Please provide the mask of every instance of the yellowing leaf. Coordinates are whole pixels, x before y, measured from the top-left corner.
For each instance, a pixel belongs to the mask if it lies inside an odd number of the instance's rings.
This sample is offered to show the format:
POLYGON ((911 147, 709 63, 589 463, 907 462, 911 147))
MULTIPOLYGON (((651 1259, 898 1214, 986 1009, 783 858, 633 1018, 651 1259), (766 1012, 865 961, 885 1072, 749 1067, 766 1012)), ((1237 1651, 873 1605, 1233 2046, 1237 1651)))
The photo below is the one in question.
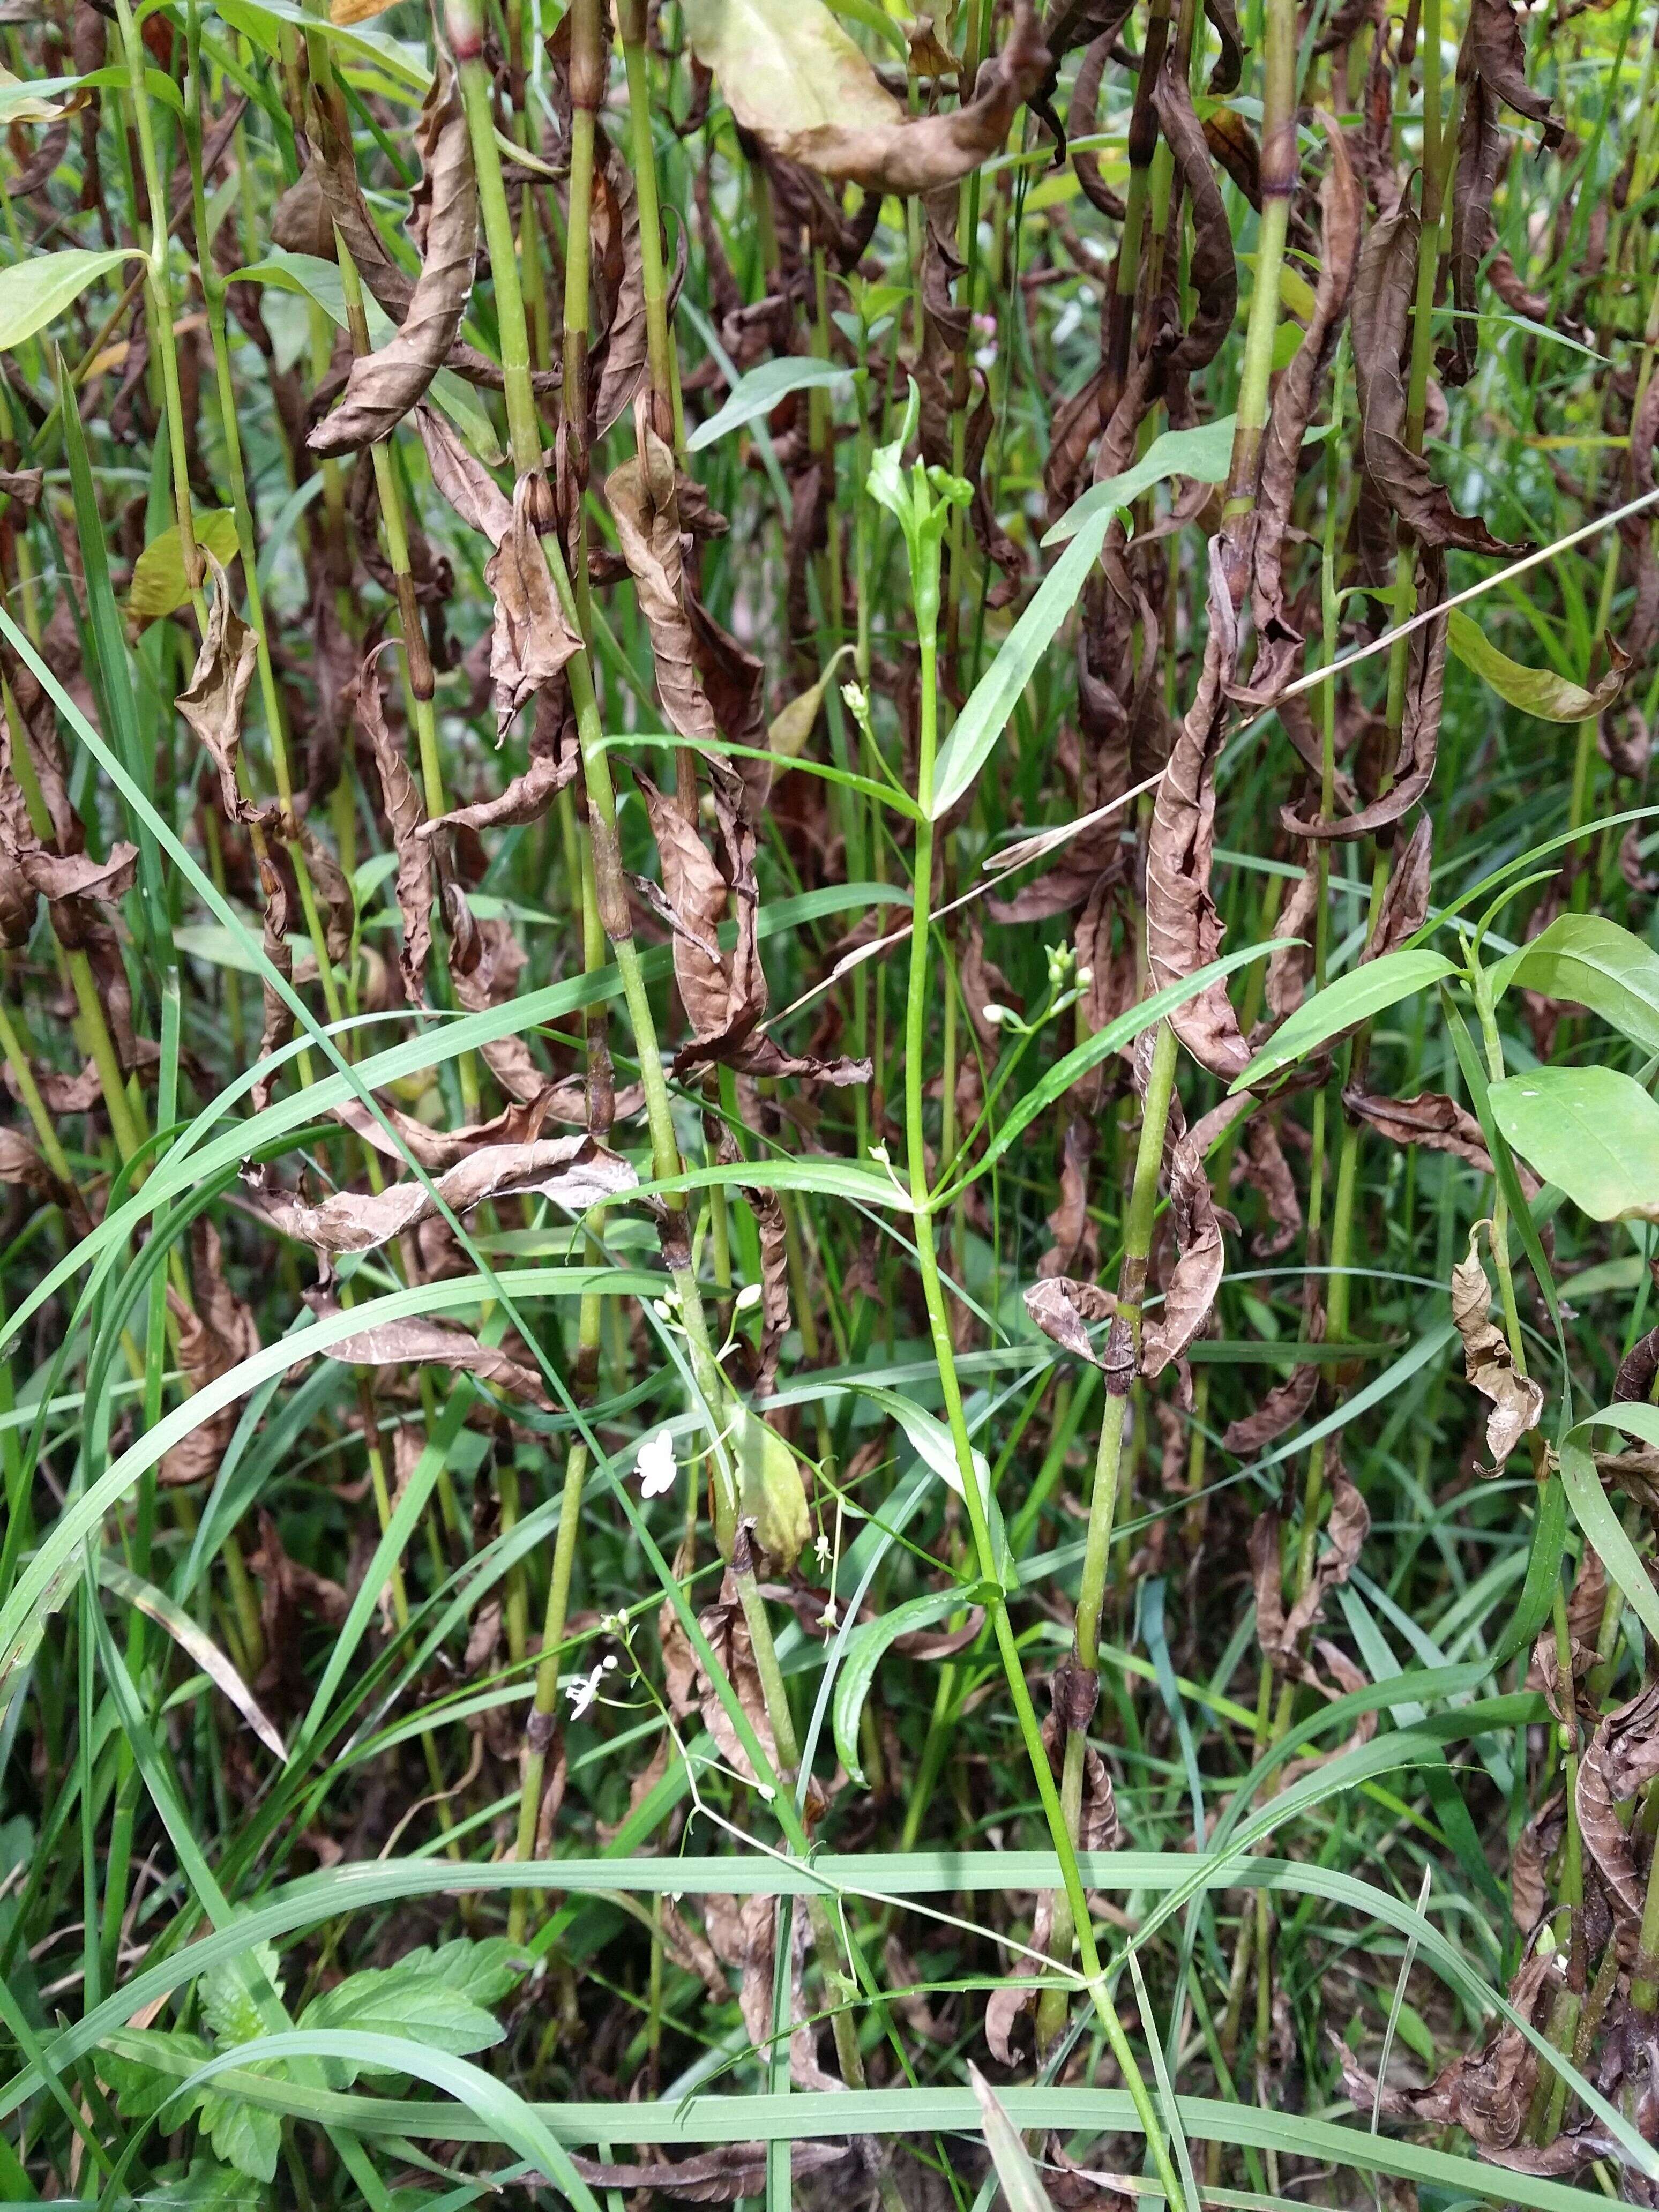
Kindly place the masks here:
POLYGON ((844 645, 833 657, 816 684, 788 702, 773 720, 769 730, 769 749, 783 763, 799 757, 814 728, 824 695, 838 663, 853 647, 844 645))
MULTIPOLYGON (((145 547, 136 563, 128 597, 129 612, 141 623, 165 617, 185 604, 189 597, 179 529, 175 524, 145 547)), ((194 530, 198 544, 226 568, 236 556, 238 546, 235 517, 230 510, 214 510, 194 516, 194 530)))
POLYGON ((901 104, 882 87, 862 51, 819 0, 686 0, 684 20, 696 58, 714 72, 738 122, 771 140, 798 132, 844 126, 896 125, 904 113, 901 104))
POLYGON ((1535 669, 1514 661, 1492 644, 1477 622, 1458 611, 1449 616, 1449 643, 1453 653, 1510 703, 1538 718, 1563 724, 1594 720, 1618 696, 1629 664, 1628 656, 1609 638, 1610 671, 1593 690, 1588 690, 1551 671, 1535 669))
POLYGON ((749 1408, 735 1407, 731 1437, 738 1471, 742 1516, 754 1521, 757 1540, 786 1570, 793 1567, 810 1534, 810 1514, 799 1465, 786 1440, 749 1408))

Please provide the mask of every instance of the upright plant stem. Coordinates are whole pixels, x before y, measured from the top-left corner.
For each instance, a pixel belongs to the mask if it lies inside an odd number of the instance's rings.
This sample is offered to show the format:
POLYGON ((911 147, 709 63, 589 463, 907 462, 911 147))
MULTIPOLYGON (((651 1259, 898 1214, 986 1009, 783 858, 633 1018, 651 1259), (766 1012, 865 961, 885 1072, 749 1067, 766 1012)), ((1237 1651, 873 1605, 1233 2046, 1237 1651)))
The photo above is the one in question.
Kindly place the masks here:
MULTIPOLYGON (((588 801, 596 908, 617 968, 645 1093, 653 1176, 672 1182, 683 1170, 661 1055, 633 929, 617 830, 616 796, 605 747, 586 641, 566 664, 588 801)), ((530 379, 527 337, 511 225, 494 136, 489 69, 483 58, 482 21, 474 0, 447 0, 446 20, 460 77, 494 276, 514 460, 521 476, 541 471, 541 447, 530 379)), ((677 1191, 665 1194, 662 1243, 694 1376, 708 1419, 716 1419, 727 1397, 714 1357, 696 1273, 684 1194, 677 1191)), ((763 1685, 772 1685, 766 1708, 781 1755, 793 1730, 765 1610, 757 1593, 744 1607, 763 1685)), ((717 1528, 743 1594, 743 1577, 737 1570, 738 1499, 723 1444, 715 1451, 717 1528)), ((549 570, 567 621, 580 632, 580 611, 558 538, 549 533, 542 540, 549 570)), ((862 2084, 862 2063, 850 2017, 837 2031, 837 2049, 849 2087, 862 2084)), ((813 1919, 825 1976, 838 1973, 836 1933, 825 1912, 823 1928, 813 1919)))
MULTIPOLYGON (((979 1570, 987 1584, 1002 1588, 1001 1565, 991 1534, 988 1499, 981 1494, 980 1467, 968 1431, 944 1288, 938 1264, 927 1159, 924 1114, 927 1015, 933 983, 931 912, 934 835, 932 815, 938 730, 937 635, 939 611, 938 539, 931 558, 912 562, 920 656, 921 696, 910 953, 905 1027, 905 1118, 908 1175, 915 1247, 930 1334, 979 1570)), ((1187 2210, 1161 2123, 1108 1988, 1085 1897, 1073 1834, 1068 1827, 1024 1677, 1024 1663, 1005 1601, 999 1595, 990 1607, 1008 1688, 1062 1874, 1089 1992, 1131 2096, 1172 2212, 1187 2210)))

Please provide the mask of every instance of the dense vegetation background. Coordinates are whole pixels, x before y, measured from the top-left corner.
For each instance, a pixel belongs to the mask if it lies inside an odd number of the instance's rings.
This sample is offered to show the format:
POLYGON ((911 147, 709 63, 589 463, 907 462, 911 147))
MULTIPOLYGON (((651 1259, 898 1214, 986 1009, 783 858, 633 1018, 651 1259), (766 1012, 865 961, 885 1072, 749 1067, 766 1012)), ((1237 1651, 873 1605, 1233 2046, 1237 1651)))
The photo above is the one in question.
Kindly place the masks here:
POLYGON ((914 19, 881 0, 451 0, 429 21, 415 0, 3 0, 0 280, 0 1297, 1 2197, 85 2203, 459 2209, 506 2186, 565 2199, 939 2208, 1512 2203, 1550 2212, 1659 2197, 1659 1635, 1654 1224, 1659 1218, 1659 831, 1644 801, 1659 680, 1659 24, 1634 0, 971 0, 914 19))

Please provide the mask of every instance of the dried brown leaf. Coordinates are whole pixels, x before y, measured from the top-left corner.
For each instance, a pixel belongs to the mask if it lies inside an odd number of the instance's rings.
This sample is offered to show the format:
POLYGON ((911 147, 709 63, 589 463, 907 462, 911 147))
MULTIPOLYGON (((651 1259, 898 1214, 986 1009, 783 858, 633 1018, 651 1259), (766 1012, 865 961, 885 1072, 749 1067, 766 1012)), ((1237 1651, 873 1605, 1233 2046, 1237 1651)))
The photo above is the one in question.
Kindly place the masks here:
MULTIPOLYGON (((574 1215, 635 1188, 638 1179, 629 1163, 585 1135, 480 1147, 436 1179, 434 1187, 450 1211, 459 1217, 489 1199, 532 1194, 547 1197, 574 1215)), ((316 1204, 283 1194, 259 1194, 256 1208, 275 1229, 330 1255, 372 1249, 438 1214, 438 1204, 423 1184, 404 1181, 373 1194, 343 1190, 316 1204)))
POLYGON ((637 455, 616 468, 606 479, 605 495, 651 640, 659 696, 669 724, 684 737, 696 741, 712 741, 717 734, 712 708, 698 679, 696 648, 687 614, 674 457, 636 404, 637 455))
POLYGON ((1110 1319, 1117 1308, 1115 1295, 1096 1285, 1054 1275, 1029 1285, 1024 1294, 1027 1314, 1040 1329, 1064 1349, 1099 1366, 1103 1364, 1088 1335, 1088 1323, 1110 1319))
POLYGON ((792 6, 789 0, 769 0, 760 11, 773 52, 762 69, 755 34, 756 14, 703 6, 689 11, 688 22, 696 58, 714 73, 738 123, 774 151, 842 183, 858 183, 874 194, 926 192, 953 183, 1001 149, 1020 104, 1045 81, 1050 60, 1032 0, 1016 0, 1012 24, 1002 51, 981 68, 972 99, 952 112, 911 118, 882 86, 860 50, 823 9, 792 6))
MULTIPOLYGON (((343 1364, 367 1367, 402 1366, 441 1369, 471 1375, 479 1382, 549 1412, 556 1407, 539 1374, 500 1346, 486 1346, 462 1328, 426 1317, 414 1317, 380 1323, 354 1334, 328 1347, 325 1356, 343 1364)), ((319 1320, 331 1318, 341 1310, 331 1298, 315 1294, 308 1300, 319 1320)))
POLYGON ((261 813, 241 798, 237 773, 243 712, 258 659, 258 639, 235 611, 226 572, 210 551, 206 556, 214 586, 209 620, 188 687, 177 697, 176 707, 210 753, 218 774, 222 804, 228 820, 247 822, 261 813))
POLYGON ((1501 1467, 1524 1435, 1540 1421, 1543 1408, 1543 1391, 1536 1381, 1516 1371, 1513 1354, 1504 1334, 1487 1318, 1492 1293, 1478 1249, 1479 1224, 1470 1233, 1468 1254, 1454 1268, 1451 1285, 1452 1318, 1462 1340, 1467 1380, 1492 1403, 1485 1432, 1494 1471, 1501 1467))
MULTIPOLYGON (((192 1306, 169 1284, 168 1304, 177 1325, 178 1364, 193 1395, 260 1350, 260 1337, 251 1307, 232 1291, 224 1277, 221 1241, 210 1221, 200 1216, 192 1229, 191 1242, 192 1306)), ((163 1456, 158 1474, 162 1485, 175 1486, 207 1480, 216 1474, 240 1418, 240 1407, 232 1403, 211 1415, 163 1456)))
POLYGON ((1165 1289, 1163 1308, 1144 1328, 1139 1371, 1150 1380, 1185 1351, 1204 1326, 1213 1306, 1224 1269, 1224 1252, 1221 1230, 1204 1164, 1189 1137, 1183 1136, 1172 1144, 1169 1157, 1170 1207, 1178 1257, 1165 1289))
POLYGON ((568 624, 554 586, 533 515, 546 494, 543 479, 526 474, 515 485, 511 520, 484 572, 495 604, 489 658, 498 737, 503 737, 520 708, 542 685, 551 683, 580 647, 580 639, 568 624))
POLYGON ((307 443, 319 455, 340 455, 386 437, 422 398, 456 341, 472 283, 478 229, 478 198, 465 119, 454 72, 441 55, 416 130, 428 208, 422 263, 399 329, 384 347, 354 361, 340 406, 312 430, 307 443))
POLYGON ((402 745, 387 726, 376 661, 384 647, 378 647, 365 659, 355 688, 356 720, 372 751, 397 861, 394 889, 404 929, 398 963, 405 996, 411 1005, 422 1004, 425 966, 431 943, 430 917, 433 897, 429 852, 418 834, 425 818, 425 808, 402 745))
MULTIPOLYGON (((1155 990, 1182 981, 1217 957, 1224 933, 1209 887, 1214 848, 1215 768, 1224 715, 1225 693, 1237 656, 1238 630, 1218 540, 1211 541, 1209 568, 1209 631, 1200 682, 1157 793, 1146 855, 1146 931, 1148 969, 1155 990)), ((1229 1081, 1243 1071, 1250 1056, 1223 983, 1212 982, 1170 1017, 1171 1027, 1200 1064, 1229 1081)))

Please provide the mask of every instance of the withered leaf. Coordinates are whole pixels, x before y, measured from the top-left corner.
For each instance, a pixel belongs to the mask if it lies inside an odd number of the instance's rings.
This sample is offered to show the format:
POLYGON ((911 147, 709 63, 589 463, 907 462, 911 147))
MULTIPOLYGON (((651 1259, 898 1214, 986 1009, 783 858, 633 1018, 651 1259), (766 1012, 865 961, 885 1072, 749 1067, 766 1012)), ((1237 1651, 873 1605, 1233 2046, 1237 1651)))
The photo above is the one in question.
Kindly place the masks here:
MULTIPOLYGON (((1359 399, 1361 453, 1369 484, 1425 550, 1456 549, 1510 557, 1521 550, 1496 538, 1480 519, 1462 517, 1435 479, 1425 459, 1406 443, 1407 392, 1401 368, 1414 292, 1422 224, 1416 211, 1403 198, 1398 209, 1373 224, 1360 251, 1353 291, 1352 312, 1355 368, 1359 399)), ((1373 532, 1366 550, 1369 580, 1377 581, 1391 548, 1373 532)))
POLYGON ((1214 359, 1232 325, 1237 307, 1237 276, 1231 228, 1203 130, 1197 118, 1187 77, 1173 54, 1156 78, 1153 96, 1163 131, 1187 188, 1194 232, 1188 277, 1197 297, 1191 323, 1165 362, 1166 371, 1184 374, 1198 370, 1214 359))
POLYGON ((1039 1328, 1066 1350, 1097 1365, 1103 1364, 1088 1334, 1088 1323, 1109 1319, 1116 1310, 1115 1295, 1095 1285, 1057 1275, 1041 1279, 1027 1287, 1023 1296, 1028 1315, 1039 1328))
POLYGON ((1043 82, 1050 60, 1032 0, 1017 0, 1008 39, 1000 52, 981 69, 972 99, 952 112, 912 118, 881 85, 860 52, 822 7, 806 8, 771 0, 762 18, 776 55, 769 68, 757 68, 754 15, 705 5, 688 9, 688 27, 698 60, 713 70, 738 122, 775 152, 838 181, 857 183, 872 193, 916 194, 953 183, 1001 149, 1020 103, 1043 82))
POLYGON ((1283 1598, 1279 1515, 1271 1508, 1259 1513, 1252 1527, 1249 1547, 1256 1600, 1256 1628, 1259 1644, 1276 1668, 1299 1674, 1302 1665, 1297 1650, 1302 1636, 1322 1614, 1326 1595, 1347 1580, 1358 1559, 1370 1528, 1369 1509, 1338 1462, 1327 1452, 1331 1505, 1325 1531, 1330 1547, 1319 1556, 1305 1588, 1286 1613, 1283 1598))
POLYGON ((636 402, 637 455, 615 468, 605 481, 605 495, 651 640, 659 694, 667 720, 680 735, 695 741, 713 740, 717 734, 713 713, 697 677, 696 651, 686 611, 674 457, 636 402))
MULTIPOLYGON (((480 1147, 435 1179, 434 1188, 452 1212, 460 1216, 488 1199, 530 1194, 545 1196, 574 1215, 635 1188, 638 1179, 629 1164, 586 1135, 480 1147)), ((370 1250, 438 1214, 437 1204, 422 1184, 404 1181, 373 1194, 342 1191, 316 1204, 283 1194, 261 1194, 256 1208, 274 1228, 328 1255, 370 1250)))
MULTIPOLYGON (((548 1120, 580 1124, 586 1121, 584 1085, 579 1078, 544 1084, 531 1100, 515 1101, 488 1121, 447 1130, 433 1127, 382 1100, 378 1102, 395 1135, 395 1141, 361 1103, 352 1098, 331 1109, 335 1117, 387 1157, 401 1160, 407 1154, 433 1175, 443 1173, 483 1147, 534 1143, 548 1120)), ((634 1085, 615 1095, 615 1118, 627 1120, 640 1110, 643 1102, 642 1085, 634 1085)))
POLYGON ((1374 927, 1360 957, 1364 963, 1400 948, 1421 928, 1426 919, 1431 884, 1433 823, 1426 812, 1419 821, 1405 846, 1397 849, 1374 927))
MULTIPOLYGON (((1433 779, 1443 706, 1449 624, 1438 617, 1425 623, 1410 637, 1399 749, 1386 793, 1352 814, 1330 817, 1299 815, 1288 806, 1280 810, 1281 823, 1291 834, 1302 837, 1351 841, 1372 834, 1396 821, 1425 795, 1433 779)), ((1424 606, 1437 606, 1444 597, 1444 557, 1437 553, 1423 556, 1424 606)))
MULTIPOLYGON (((1349 1088, 1343 1091, 1344 1108, 1398 1145, 1419 1143, 1463 1160, 1486 1176, 1494 1172, 1480 1122, 1470 1112, 1443 1094, 1426 1092, 1405 1099, 1395 1099, 1349 1088)), ((1470 1287, 1481 1292, 1480 1314, 1486 1313, 1484 1271, 1480 1284, 1470 1287)))
MULTIPOLYGON (((1414 2089, 1380 2085, 1362 2069, 1346 2045, 1337 2044, 1346 2088, 1358 2112, 1440 2127, 1462 2126, 1486 2155, 1516 2166, 1524 2162, 1519 2146, 1539 2074, 1540 2060, 1521 2032, 1506 2020, 1480 2053, 1454 2058, 1426 2088, 1414 2089)), ((1511 2006, 1532 2024, 1541 1998, 1560 1987, 1568 1964, 1565 1951, 1534 1949, 1522 1965, 1507 1993, 1511 2006)))
MULTIPOLYGON (((115 904, 132 890, 137 876, 138 848, 123 840, 114 843, 102 860, 84 853, 60 854, 38 846, 21 856, 21 870, 26 882, 56 907, 62 902, 92 900, 115 904)), ((61 925, 58 931, 68 944, 72 939, 61 925)), ((78 925, 73 932, 77 941, 82 933, 78 925)))
POLYGON ((425 965, 430 947, 431 873, 428 851, 417 834, 426 814, 419 790, 409 768, 403 745, 387 726, 376 662, 383 646, 370 653, 360 672, 355 691, 356 719, 374 757, 397 861, 395 893, 404 927, 398 963, 405 995, 411 1006, 422 1003, 425 965))
MULTIPOLYGON (((168 1285, 168 1304, 177 1323, 178 1361, 192 1395, 259 1351, 260 1339, 252 1308, 231 1290, 224 1277, 221 1238, 204 1215, 193 1224, 191 1240, 192 1307, 168 1285)), ((216 1474, 240 1418, 240 1408, 234 1404, 220 1408, 163 1455, 158 1473, 162 1485, 175 1486, 205 1480, 216 1474)))
POLYGON ((208 623, 188 687, 176 699, 178 709, 209 751, 217 770, 222 808, 228 820, 246 821, 259 812, 241 798, 237 773, 243 712, 258 659, 258 640, 234 609, 227 574, 210 551, 206 556, 214 588, 208 623))
POLYGON ((1452 1318, 1462 1341, 1467 1380, 1492 1403, 1486 1430, 1486 1445, 1495 1470, 1500 1468, 1523 1437, 1542 1418, 1543 1391, 1536 1381, 1516 1371, 1513 1355, 1505 1334, 1487 1318, 1492 1291, 1478 1251, 1479 1224, 1470 1233, 1468 1254, 1454 1268, 1451 1286, 1452 1318))
MULTIPOLYGON (((1224 713, 1225 693, 1237 659, 1239 630, 1218 539, 1210 547, 1208 634, 1200 681, 1157 793, 1146 854, 1146 933, 1148 969, 1155 990, 1181 981, 1217 957, 1224 933, 1209 887, 1214 847, 1215 768, 1224 713)), ((1201 1065, 1228 1081, 1243 1071, 1250 1055, 1222 981, 1212 983, 1169 1018, 1176 1034, 1201 1065)))
POLYGON ((1314 312, 1301 346, 1277 381, 1262 450, 1251 552, 1252 610, 1259 642, 1249 685, 1251 699, 1267 702, 1290 679, 1303 641, 1287 606, 1283 569, 1284 550, 1304 441, 1347 311, 1358 259, 1364 197, 1348 155, 1344 134, 1332 117, 1321 113, 1329 159, 1321 190, 1322 226, 1319 272, 1314 312))
POLYGON ((1169 1157, 1170 1204, 1178 1258, 1166 1285, 1163 1309, 1145 1326, 1139 1366, 1144 1376, 1152 1379, 1182 1353, 1202 1328, 1214 1304, 1225 1266, 1222 1233, 1204 1164, 1189 1136, 1182 1136, 1171 1146, 1169 1157))
POLYGON ((533 514, 546 489, 541 479, 527 474, 515 484, 511 520, 484 571, 495 603, 489 664, 499 737, 503 736, 521 708, 542 685, 550 683, 580 647, 580 640, 568 624, 544 552, 533 514))
MULTIPOLYGON (((595 2188, 628 2191, 660 2191, 678 2201, 698 2203, 726 2203, 765 2194, 768 2175, 768 2146, 758 2142, 726 2145, 678 2160, 664 2160, 644 2165, 608 2164, 572 2154, 572 2164, 582 2179, 595 2188)), ((796 2182, 846 2164, 856 2154, 852 2145, 840 2142, 797 2142, 790 2147, 791 2175, 796 2182)), ((771 1914, 772 1901, 757 1899, 771 1914)), ((760 2039, 769 2034, 769 2021, 760 2039)), ((770 2002, 769 1978, 766 1999, 770 2002)))
MULTIPOLYGON (((538 1373, 502 1347, 487 1346, 462 1328, 427 1317, 412 1317, 374 1325, 330 1346, 324 1356, 340 1364, 369 1367, 391 1366, 437 1367, 471 1375, 481 1382, 548 1411, 555 1407, 538 1373)), ((331 1318, 341 1310, 330 1298, 313 1296, 310 1302, 319 1319, 331 1318)))
POLYGON ((630 169, 616 148, 605 143, 594 167, 592 216, 592 264, 600 281, 605 320, 592 359, 598 380, 594 402, 594 430, 602 436, 633 403, 647 369, 648 330, 638 201, 630 169))
POLYGON ((574 781, 580 765, 580 750, 566 684, 557 679, 538 691, 526 770, 512 779, 496 796, 465 805, 421 824, 418 834, 422 840, 439 838, 458 829, 478 830, 525 825, 543 817, 555 798, 574 781))
POLYGON ((498 547, 513 526, 514 504, 503 495, 488 471, 441 415, 423 402, 415 409, 415 417, 435 486, 462 520, 498 547))
POLYGON ((453 70, 441 56, 416 129, 429 205, 422 264, 399 330, 384 347, 354 361, 341 405, 311 432, 307 446, 320 455, 338 455, 386 438, 423 395, 458 337, 473 276, 478 226, 477 193, 465 119, 453 70))
MULTIPOLYGON (((1290 1376, 1269 1390, 1253 1411, 1231 1421, 1222 1435, 1222 1449, 1242 1459, 1251 1459, 1304 1417, 1317 1395, 1321 1370, 1315 1361, 1298 1362, 1290 1376)), ((1315 1288, 1316 1279, 1310 1275, 1304 1300, 1304 1343, 1322 1344, 1325 1336, 1326 1313, 1315 1288)))
POLYGON ((1583 1841, 1596 1866, 1618 1926, 1626 1939, 1634 1936, 1641 1926, 1645 1886, 1618 1809, 1659 1773, 1659 1685, 1649 1684, 1636 1697, 1602 1717, 1580 1760, 1575 1802, 1583 1841))

